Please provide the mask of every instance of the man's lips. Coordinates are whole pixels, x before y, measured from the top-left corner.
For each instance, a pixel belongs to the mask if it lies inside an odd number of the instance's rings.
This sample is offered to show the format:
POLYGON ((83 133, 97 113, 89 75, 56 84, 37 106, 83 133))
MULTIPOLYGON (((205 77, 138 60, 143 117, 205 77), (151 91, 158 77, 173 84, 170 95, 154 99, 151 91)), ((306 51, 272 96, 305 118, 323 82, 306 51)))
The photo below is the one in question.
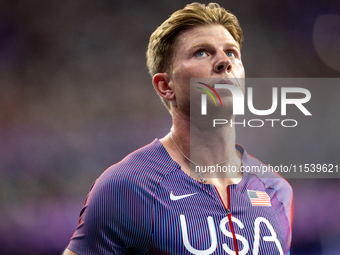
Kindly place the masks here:
POLYGON ((229 80, 222 79, 224 80, 221 80, 217 82, 212 86, 215 88, 216 88, 216 84, 226 84, 235 85, 232 81, 228 79, 229 80))

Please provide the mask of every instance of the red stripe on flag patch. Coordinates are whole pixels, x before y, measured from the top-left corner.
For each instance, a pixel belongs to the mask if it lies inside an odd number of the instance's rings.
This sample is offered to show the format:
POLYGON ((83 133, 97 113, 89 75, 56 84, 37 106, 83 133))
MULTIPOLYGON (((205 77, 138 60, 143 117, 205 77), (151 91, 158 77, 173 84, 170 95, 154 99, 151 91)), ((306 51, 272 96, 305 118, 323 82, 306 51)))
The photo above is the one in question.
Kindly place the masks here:
POLYGON ((266 192, 262 191, 260 191, 248 190, 248 195, 250 199, 252 206, 271 206, 270 198, 266 192))

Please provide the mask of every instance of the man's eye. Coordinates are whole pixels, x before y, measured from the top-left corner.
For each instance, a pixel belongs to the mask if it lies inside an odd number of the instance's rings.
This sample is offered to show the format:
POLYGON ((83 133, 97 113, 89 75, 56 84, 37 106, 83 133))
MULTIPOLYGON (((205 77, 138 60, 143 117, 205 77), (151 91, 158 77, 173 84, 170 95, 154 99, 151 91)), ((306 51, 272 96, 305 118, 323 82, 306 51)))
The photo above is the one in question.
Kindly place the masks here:
POLYGON ((226 54, 228 57, 235 57, 235 53, 232 51, 227 51, 226 54))
POLYGON ((207 54, 204 50, 200 50, 195 53, 195 57, 202 57, 207 55, 207 54))

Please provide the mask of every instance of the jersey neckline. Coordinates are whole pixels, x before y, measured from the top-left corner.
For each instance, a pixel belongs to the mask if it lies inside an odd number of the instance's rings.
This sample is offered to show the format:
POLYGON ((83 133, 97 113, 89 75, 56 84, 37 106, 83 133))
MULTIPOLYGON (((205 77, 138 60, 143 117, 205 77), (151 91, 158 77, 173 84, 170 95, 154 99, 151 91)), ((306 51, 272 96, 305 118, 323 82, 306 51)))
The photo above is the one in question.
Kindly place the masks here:
MULTIPOLYGON (((180 171, 193 181, 195 183, 198 185, 202 185, 202 186, 211 188, 216 189, 216 186, 212 184, 207 184, 196 180, 182 170, 180 165, 175 161, 173 159, 168 152, 164 146, 157 137, 154 141, 155 144, 161 148, 166 152, 164 156, 174 164, 176 168, 176 170, 180 171)), ((248 161, 248 157, 246 152, 242 145, 238 145, 240 144, 235 144, 235 148, 242 154, 241 161, 241 165, 245 165, 243 164, 248 161)), ((248 178, 244 176, 248 174, 247 173, 243 173, 242 178, 240 182, 236 184, 231 184, 227 186, 233 186, 235 185, 237 187, 242 186, 246 178, 248 178)))

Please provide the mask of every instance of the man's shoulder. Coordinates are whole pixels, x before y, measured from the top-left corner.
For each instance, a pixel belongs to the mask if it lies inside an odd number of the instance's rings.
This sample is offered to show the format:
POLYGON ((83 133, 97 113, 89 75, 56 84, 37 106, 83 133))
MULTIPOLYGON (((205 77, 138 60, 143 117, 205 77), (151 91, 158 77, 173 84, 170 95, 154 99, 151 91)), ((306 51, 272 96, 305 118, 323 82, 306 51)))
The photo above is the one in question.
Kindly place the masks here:
POLYGON ((256 175, 258 178, 263 179, 276 179, 279 181, 289 185, 290 186, 288 182, 281 176, 279 172, 274 170, 271 166, 267 164, 262 162, 262 161, 246 152, 246 151, 242 146, 238 145, 237 144, 237 148, 242 152, 242 163, 243 169, 242 169, 244 173, 249 174, 256 175))
POLYGON ((255 177, 257 179, 262 182, 265 187, 266 188, 275 190, 276 197, 284 205, 286 209, 286 213, 290 223, 292 223, 293 213, 293 190, 291 186, 288 181, 284 178, 277 172, 273 170, 270 166, 264 163, 258 159, 252 156, 245 151, 243 147, 240 146, 243 153, 242 160, 242 164, 244 168, 246 178, 251 178, 255 177))
POLYGON ((113 183, 115 184, 124 182, 136 185, 137 186, 150 184, 154 185, 167 175, 169 173, 177 168, 177 165, 171 158, 164 147, 158 139, 156 139, 152 142, 142 147, 131 153, 119 162, 111 166, 98 178, 96 182, 105 183, 113 183))
POLYGON ((264 182, 267 187, 270 187, 280 191, 284 190, 286 192, 286 196, 291 197, 292 197, 292 191, 293 193, 291 186, 286 179, 281 176, 279 172, 275 171, 271 166, 250 155, 240 146, 243 150, 242 164, 243 164, 245 172, 258 177, 263 182, 264 182))

